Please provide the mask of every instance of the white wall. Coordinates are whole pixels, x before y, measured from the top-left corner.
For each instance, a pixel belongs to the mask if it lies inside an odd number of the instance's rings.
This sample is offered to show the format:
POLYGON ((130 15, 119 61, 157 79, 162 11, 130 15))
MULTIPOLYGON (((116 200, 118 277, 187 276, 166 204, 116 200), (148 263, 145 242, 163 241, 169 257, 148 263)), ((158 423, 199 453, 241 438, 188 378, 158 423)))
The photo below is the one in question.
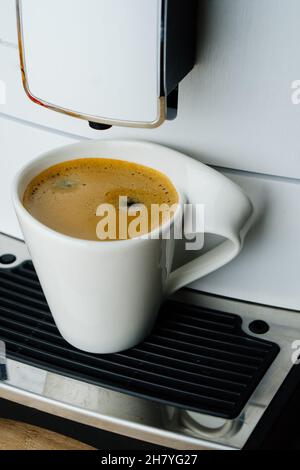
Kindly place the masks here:
POLYGON ((300 251, 297 245, 300 238, 299 202, 300 198, 300 106, 291 104, 291 82, 300 78, 300 26, 300 0, 202 0, 199 13, 198 60, 195 69, 182 83, 180 91, 179 114, 177 120, 152 131, 115 128, 101 133, 89 129, 86 123, 37 107, 26 98, 21 85, 15 27, 14 0, 0 0, 0 78, 7 83, 7 103, 0 106, 0 230, 18 236, 18 228, 10 203, 9 187, 13 175, 19 166, 40 152, 79 138, 127 137, 153 140, 181 150, 202 161, 237 170, 226 174, 243 186, 253 199, 259 220, 248 238, 244 251, 238 259, 218 272, 193 285, 197 288, 211 292, 300 310, 300 251), (30 127, 28 123, 41 125, 45 128, 30 127), (15 122, 11 117, 23 120, 27 123, 15 122))

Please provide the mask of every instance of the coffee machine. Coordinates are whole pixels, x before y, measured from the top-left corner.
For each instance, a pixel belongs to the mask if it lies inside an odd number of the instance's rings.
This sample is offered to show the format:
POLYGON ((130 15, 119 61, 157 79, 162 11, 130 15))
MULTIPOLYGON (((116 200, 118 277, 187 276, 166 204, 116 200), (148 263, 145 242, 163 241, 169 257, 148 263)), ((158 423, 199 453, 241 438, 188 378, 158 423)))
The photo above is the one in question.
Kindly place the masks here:
MULTIPOLYGON (((298 216, 300 166, 298 160, 298 135, 300 109, 293 99, 298 71, 294 58, 300 33, 297 22, 300 8, 298 0, 289 0, 288 5, 270 0, 204 0, 200 2, 173 0, 43 0, 18 0, 16 9, 12 0, 2 0, 0 14, 0 146, 3 157, 1 165, 0 244, 0 336, 7 344, 7 380, 0 381, 0 398, 57 416, 149 443, 177 449, 239 449, 258 444, 264 432, 268 432, 297 383, 297 363, 300 335, 299 249, 300 224, 298 216), (255 219, 241 255, 227 266, 184 289, 170 299, 154 337, 135 351, 95 361, 66 348, 57 335, 16 220, 9 197, 12 178, 19 167, 43 151, 80 140, 121 138, 153 141, 179 150, 217 169, 244 188, 254 204, 255 219), (188 384, 185 393, 179 393, 183 383, 188 384)), ((183 252, 178 265, 191 254, 183 252)), ((207 246, 219 240, 206 239, 207 246)))
POLYGON ((89 121, 93 128, 106 129, 114 125, 122 126, 154 128, 162 124, 165 119, 173 119, 177 114, 178 84, 194 65, 195 53, 195 20, 197 4, 195 0, 191 0, 187 9, 181 1, 143 0, 133 0, 125 3, 120 0, 108 2, 101 0, 90 1, 87 10, 82 0, 61 2, 55 0, 38 7, 35 2, 30 0, 25 2, 17 2, 17 12, 20 56, 24 87, 31 100, 50 109, 89 121), (66 19, 69 27, 66 32, 66 19), (55 35, 53 29, 53 21, 55 25, 55 35), (61 49, 62 39, 65 45, 61 49))

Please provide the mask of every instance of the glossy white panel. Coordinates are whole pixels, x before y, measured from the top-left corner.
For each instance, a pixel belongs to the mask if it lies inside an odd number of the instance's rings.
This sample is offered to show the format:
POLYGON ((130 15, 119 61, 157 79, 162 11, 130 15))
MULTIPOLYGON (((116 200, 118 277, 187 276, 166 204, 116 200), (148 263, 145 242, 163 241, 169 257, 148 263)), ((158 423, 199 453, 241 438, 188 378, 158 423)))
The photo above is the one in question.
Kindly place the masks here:
POLYGON ((151 122, 158 119, 158 108, 160 69, 161 0, 108 0, 45 0, 41 2, 34 0, 22 0, 21 4, 24 48, 28 83, 31 94, 40 100, 77 113, 117 120, 151 122))
POLYGON ((15 44, 16 46, 17 42, 16 21, 15 4, 14 0, 0 0, 0 44, 6 43, 15 44))
POLYGON ((6 91, 6 102, 0 105, 0 115, 13 116, 13 117, 57 130, 73 133, 79 136, 89 135, 93 137, 99 136, 99 131, 94 131, 90 129, 85 121, 71 117, 52 111, 33 103, 26 95, 23 88, 19 61, 19 57, 17 48, 10 47, 0 44, 0 79, 5 83, 6 91))

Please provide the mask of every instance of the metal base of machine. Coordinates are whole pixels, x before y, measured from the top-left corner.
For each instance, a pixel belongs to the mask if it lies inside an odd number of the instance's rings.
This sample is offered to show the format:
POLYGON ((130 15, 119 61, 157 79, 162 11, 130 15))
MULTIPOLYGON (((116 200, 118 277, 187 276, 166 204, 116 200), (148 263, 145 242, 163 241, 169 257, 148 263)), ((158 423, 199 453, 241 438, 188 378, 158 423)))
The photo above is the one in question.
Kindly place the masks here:
MULTIPOLYGON (((89 383, 83 380, 78 380, 12 359, 7 359, 8 381, 0 383, 0 397, 12 401, 43 411, 92 426, 163 446, 180 449, 242 449, 292 367, 293 341, 300 339, 299 322, 299 313, 217 297, 185 289, 175 295, 173 299, 186 305, 198 306, 204 309, 238 315, 242 320, 242 330, 247 334, 279 345, 280 351, 237 418, 228 419, 186 410, 181 407, 170 405, 112 390, 89 383), (258 322, 257 335, 253 334, 253 321, 262 321, 270 328, 260 330, 258 322)), ((29 259, 26 247, 22 241, 0 235, 0 257, 5 254, 13 254, 17 258, 11 265, 1 265, 2 269, 10 269, 29 259)))

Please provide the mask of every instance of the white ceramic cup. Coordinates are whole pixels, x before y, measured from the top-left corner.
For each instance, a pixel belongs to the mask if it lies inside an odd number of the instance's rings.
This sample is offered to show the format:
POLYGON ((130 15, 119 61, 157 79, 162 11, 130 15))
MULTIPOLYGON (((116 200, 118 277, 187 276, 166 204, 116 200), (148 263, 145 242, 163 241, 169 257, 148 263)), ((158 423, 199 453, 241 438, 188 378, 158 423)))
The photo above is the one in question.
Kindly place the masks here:
POLYGON ((150 332, 155 322, 160 305, 164 298, 183 286, 215 270, 230 261, 240 252, 252 212, 252 206, 248 198, 238 186, 216 171, 180 153, 152 143, 129 141, 106 141, 102 140, 74 144, 45 153, 26 165, 16 176, 13 187, 13 201, 20 225, 37 273, 56 324, 62 335, 67 341, 79 349, 94 353, 112 353, 132 347, 143 340, 150 332), (22 200, 26 185, 43 170, 57 163, 82 157, 114 158, 138 163, 157 169, 169 177, 178 191, 181 201, 185 200, 192 204, 204 204, 205 231, 223 237, 224 243, 172 272, 172 264, 175 244, 173 239, 136 238, 111 242, 85 241, 56 232, 36 220, 23 206, 22 200))

